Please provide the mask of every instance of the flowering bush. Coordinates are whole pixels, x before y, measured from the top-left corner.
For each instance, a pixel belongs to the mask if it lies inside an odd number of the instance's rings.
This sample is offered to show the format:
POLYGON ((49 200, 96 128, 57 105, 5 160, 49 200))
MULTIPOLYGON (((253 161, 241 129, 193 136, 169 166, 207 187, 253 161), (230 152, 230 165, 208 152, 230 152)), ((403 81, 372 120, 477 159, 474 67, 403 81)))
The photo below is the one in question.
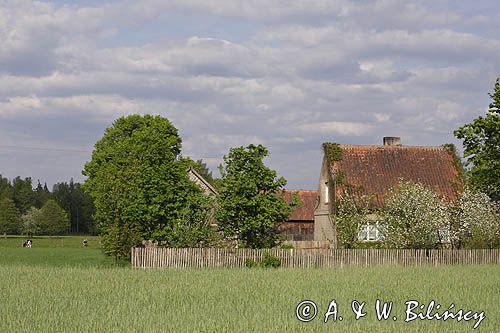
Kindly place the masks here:
POLYGON ((386 202, 385 213, 385 238, 387 246, 395 248, 432 248, 447 241, 449 233, 449 228, 451 219, 449 210, 446 203, 432 190, 419 183, 406 182, 402 182, 395 188, 391 189, 389 196, 386 202))
POLYGON ((486 194, 474 190, 467 187, 461 194, 457 206, 453 210, 452 239, 456 247, 477 248, 495 248, 500 246, 500 215, 498 209, 486 194))

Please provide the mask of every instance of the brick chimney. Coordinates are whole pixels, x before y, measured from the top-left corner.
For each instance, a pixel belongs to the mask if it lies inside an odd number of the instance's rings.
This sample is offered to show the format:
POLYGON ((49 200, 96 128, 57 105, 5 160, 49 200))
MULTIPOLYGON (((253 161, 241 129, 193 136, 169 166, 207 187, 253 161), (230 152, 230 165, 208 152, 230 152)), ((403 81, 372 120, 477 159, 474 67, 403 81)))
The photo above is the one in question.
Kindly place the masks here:
POLYGON ((401 146, 401 138, 399 137, 383 137, 383 145, 386 146, 401 146))

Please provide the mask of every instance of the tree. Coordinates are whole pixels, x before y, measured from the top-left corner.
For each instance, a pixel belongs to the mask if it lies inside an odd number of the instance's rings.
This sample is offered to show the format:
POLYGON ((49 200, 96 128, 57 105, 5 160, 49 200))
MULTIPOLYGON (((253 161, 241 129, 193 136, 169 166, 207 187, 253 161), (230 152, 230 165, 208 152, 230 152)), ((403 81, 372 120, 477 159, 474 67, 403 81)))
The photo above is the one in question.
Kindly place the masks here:
POLYGON ((20 225, 20 215, 19 211, 16 207, 13 200, 9 198, 5 198, 0 201, 0 233, 15 234, 19 233, 20 225))
POLYGON ((453 219, 452 238, 456 247, 477 248, 498 248, 500 245, 500 215, 498 209, 486 194, 482 193, 470 188, 466 188, 460 195, 457 206, 453 210, 453 219))
POLYGON ((472 123, 464 125, 454 131, 454 135, 459 139, 463 139, 464 152, 467 162, 471 167, 468 171, 469 179, 471 184, 487 194, 492 198, 497 200, 500 199, 500 78, 497 78, 495 85, 494 92, 489 94, 492 99, 485 117, 480 117, 474 119, 472 123))
POLYGON ((31 178, 21 179, 19 176, 13 179, 12 186, 12 198, 16 206, 21 213, 22 214, 26 213, 31 207, 35 205, 35 197, 32 186, 32 182, 31 178))
POLYGON ((247 147, 231 148, 228 156, 224 156, 224 166, 220 166, 221 178, 219 189, 219 210, 217 216, 219 226, 227 236, 234 237, 242 242, 244 246, 254 248, 267 248, 277 245, 279 238, 278 224, 288 219, 294 206, 297 202, 286 203, 283 197, 279 195, 287 183, 283 177, 277 178, 277 173, 264 165, 263 160, 269 153, 263 145, 251 145, 247 147))
POLYGON ((446 241, 449 236, 450 216, 448 208, 445 202, 432 190, 419 183, 405 182, 401 182, 397 187, 391 190, 386 203, 384 223, 385 223, 385 239, 386 243, 389 247, 398 248, 430 249, 446 241))
POLYGON ((69 219, 67 213, 59 206, 55 200, 49 199, 43 206, 40 210, 38 217, 39 221, 38 224, 40 228, 40 233, 48 235, 57 235, 67 233, 69 228, 69 219))
POLYGON ((81 184, 74 182, 72 178, 69 183, 64 182, 58 183, 53 186, 53 197, 62 208, 68 213, 70 220, 70 231, 78 233, 89 233, 93 232, 93 222, 92 215, 94 211, 94 208, 91 196, 82 189, 81 184))
POLYGON ((21 230, 23 234, 30 236, 38 235, 40 234, 42 229, 40 224, 41 218, 40 209, 38 209, 34 207, 32 207, 28 212, 21 217, 22 224, 21 225, 21 230))
POLYGON ((7 198, 12 198, 12 186, 8 178, 4 178, 4 177, 0 175, 0 199, 7 198))
POLYGON ((46 182, 43 187, 40 182, 39 180, 36 188, 34 192, 34 205, 36 208, 40 208, 44 205, 47 200, 51 198, 51 194, 48 188, 46 182))
MULTIPOLYGON (((112 126, 106 129, 104 135, 95 145, 91 161, 85 164, 83 174, 88 177, 83 186, 85 191, 92 196, 95 206, 94 220, 97 224, 103 240, 103 247, 106 253, 118 259, 130 256, 130 248, 145 238, 167 246, 182 245, 174 241, 176 225, 186 220, 191 221, 201 228, 208 228, 206 217, 205 205, 195 205, 191 203, 205 200, 201 189, 188 178, 187 170, 189 165, 186 159, 181 157, 181 140, 177 130, 169 120, 159 116, 143 115, 133 115, 117 119, 112 126)), ((203 241, 198 238, 197 243, 203 241)))

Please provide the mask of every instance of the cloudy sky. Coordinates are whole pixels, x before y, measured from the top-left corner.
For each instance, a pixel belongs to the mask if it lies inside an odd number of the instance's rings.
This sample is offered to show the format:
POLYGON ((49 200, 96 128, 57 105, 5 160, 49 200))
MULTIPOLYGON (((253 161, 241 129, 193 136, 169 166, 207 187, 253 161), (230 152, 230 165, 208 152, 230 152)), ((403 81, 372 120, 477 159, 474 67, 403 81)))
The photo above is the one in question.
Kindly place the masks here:
POLYGON ((410 1, 397 0, 363 1, 324 0, 310 1, 260 0, 248 1, 205 0, 139 1, 60 1, 48 2, 0 0, 0 174, 11 178, 18 175, 51 184, 73 178, 82 182, 81 169, 90 156, 94 144, 117 117, 134 113, 158 114, 169 118, 180 131, 183 139, 183 153, 197 158, 203 157, 214 170, 230 147, 262 142, 270 151, 269 164, 288 180, 288 188, 315 188, 319 177, 322 141, 356 144, 380 144, 383 136, 401 136, 405 145, 439 145, 449 142, 460 144, 451 134, 454 129, 485 112, 496 77, 500 75, 500 1, 456 1, 452 0, 410 1))

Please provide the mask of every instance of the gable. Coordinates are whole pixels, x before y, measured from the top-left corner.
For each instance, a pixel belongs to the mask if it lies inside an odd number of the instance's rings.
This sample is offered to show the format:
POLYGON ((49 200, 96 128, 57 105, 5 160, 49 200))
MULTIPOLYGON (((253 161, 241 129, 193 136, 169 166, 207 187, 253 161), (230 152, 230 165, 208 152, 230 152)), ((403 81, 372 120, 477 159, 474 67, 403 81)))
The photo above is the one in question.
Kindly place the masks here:
POLYGON ((193 167, 189 167, 188 171, 187 171, 189 179, 195 183, 203 190, 206 195, 218 195, 218 194, 214 187, 199 174, 193 167))

